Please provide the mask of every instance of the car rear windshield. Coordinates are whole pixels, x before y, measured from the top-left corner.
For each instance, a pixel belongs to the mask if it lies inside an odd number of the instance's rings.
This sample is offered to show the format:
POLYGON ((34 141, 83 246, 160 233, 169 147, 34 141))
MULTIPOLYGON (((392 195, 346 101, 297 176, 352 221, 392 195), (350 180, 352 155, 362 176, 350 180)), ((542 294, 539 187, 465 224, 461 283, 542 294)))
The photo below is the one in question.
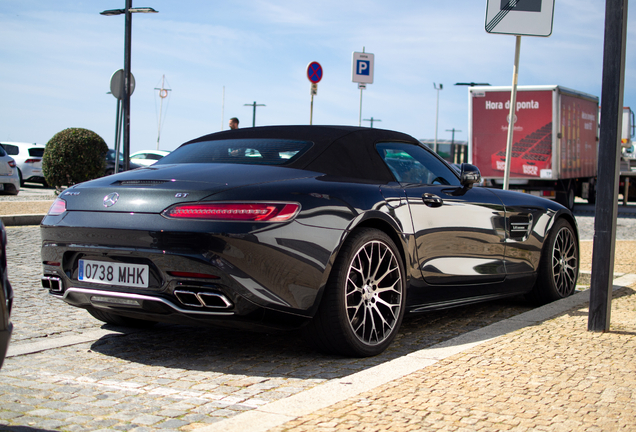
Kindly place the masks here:
POLYGON ((29 148, 28 153, 29 151, 29 156, 34 157, 43 157, 44 152, 44 148, 29 148))
POLYGON ((233 140, 220 140, 196 142, 182 146, 161 159, 156 164, 195 163, 219 163, 273 165, 284 165, 292 163, 308 150, 312 146, 312 142, 304 141, 273 139, 237 139, 233 140))

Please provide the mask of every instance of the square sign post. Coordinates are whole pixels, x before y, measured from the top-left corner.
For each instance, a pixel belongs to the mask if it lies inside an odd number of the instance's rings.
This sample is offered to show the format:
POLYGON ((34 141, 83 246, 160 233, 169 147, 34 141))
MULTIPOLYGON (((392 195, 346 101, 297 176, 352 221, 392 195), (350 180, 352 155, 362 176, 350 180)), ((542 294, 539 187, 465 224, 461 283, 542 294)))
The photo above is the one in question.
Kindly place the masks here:
POLYGON ((509 178, 512 146, 514 130, 516 99, 521 39, 521 35, 546 37, 551 35, 552 31, 554 6, 555 0, 487 0, 485 27, 487 33, 516 35, 515 59, 510 104, 508 133, 503 187, 506 191, 509 187, 509 178))
POLYGON ((366 88, 366 84, 373 84, 374 68, 374 54, 366 53, 363 46, 363 52, 353 52, 352 61, 352 82, 358 83, 358 87, 360 90, 359 126, 361 126, 362 108, 362 91, 366 88))

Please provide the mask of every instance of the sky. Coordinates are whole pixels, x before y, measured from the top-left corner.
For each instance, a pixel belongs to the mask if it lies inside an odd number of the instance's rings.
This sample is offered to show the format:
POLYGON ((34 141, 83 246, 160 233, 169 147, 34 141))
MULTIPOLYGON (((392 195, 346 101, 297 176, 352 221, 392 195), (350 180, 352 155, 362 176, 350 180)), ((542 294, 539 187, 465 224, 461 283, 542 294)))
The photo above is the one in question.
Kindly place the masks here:
MULTIPOLYGON (((447 139, 468 140, 468 87, 454 85, 460 81, 510 86, 512 82, 516 37, 485 32, 486 0, 319 0, 244 0, 222 1, 198 0, 134 0, 133 7, 153 7, 159 14, 133 14, 131 68, 136 84, 131 100, 130 152, 151 149, 173 150, 188 140, 225 129, 231 117, 239 117, 241 128, 253 125, 253 103, 265 105, 257 107, 255 125, 309 124, 311 99, 306 66, 316 60, 324 70, 313 104, 313 124, 358 125, 361 114, 363 126, 381 128, 405 132, 419 139, 434 139, 436 127, 438 140, 447 139), (363 51, 374 54, 374 82, 362 91, 362 111, 357 84, 352 82, 352 53, 363 51), (162 80, 169 96, 159 98, 162 80)), ((71 126, 89 129, 100 135, 110 147, 114 148, 117 101, 109 92, 111 76, 124 65, 124 16, 101 16, 100 11, 125 8, 125 0, 0 0, 0 93, 0 141, 47 143, 54 134, 71 126)), ((559 85, 601 97, 605 2, 598 0, 556 0, 551 37, 522 37, 518 85, 559 85)), ((636 107, 636 10, 628 20, 624 105, 636 107)))

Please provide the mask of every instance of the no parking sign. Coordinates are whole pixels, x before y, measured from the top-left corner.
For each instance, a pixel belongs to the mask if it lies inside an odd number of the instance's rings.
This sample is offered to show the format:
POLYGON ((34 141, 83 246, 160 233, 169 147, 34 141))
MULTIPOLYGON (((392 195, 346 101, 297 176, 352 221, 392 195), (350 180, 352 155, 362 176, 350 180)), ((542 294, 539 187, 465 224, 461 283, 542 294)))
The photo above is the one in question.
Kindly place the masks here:
POLYGON ((323 75, 323 71, 321 65, 317 62, 310 62, 307 68, 307 76, 309 80, 312 84, 317 84, 321 80, 323 75))

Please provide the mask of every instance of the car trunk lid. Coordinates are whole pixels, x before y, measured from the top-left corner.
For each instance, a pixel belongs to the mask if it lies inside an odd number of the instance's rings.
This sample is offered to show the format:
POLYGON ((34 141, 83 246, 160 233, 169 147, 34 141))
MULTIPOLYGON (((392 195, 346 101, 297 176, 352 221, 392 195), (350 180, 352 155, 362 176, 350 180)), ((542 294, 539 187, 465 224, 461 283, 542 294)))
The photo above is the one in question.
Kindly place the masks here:
POLYGON ((112 212, 157 213, 176 203, 200 201, 224 191, 244 186, 309 177, 313 174, 300 170, 270 166, 225 164, 156 165, 100 178, 68 189, 59 196, 66 201, 66 210, 112 212))

